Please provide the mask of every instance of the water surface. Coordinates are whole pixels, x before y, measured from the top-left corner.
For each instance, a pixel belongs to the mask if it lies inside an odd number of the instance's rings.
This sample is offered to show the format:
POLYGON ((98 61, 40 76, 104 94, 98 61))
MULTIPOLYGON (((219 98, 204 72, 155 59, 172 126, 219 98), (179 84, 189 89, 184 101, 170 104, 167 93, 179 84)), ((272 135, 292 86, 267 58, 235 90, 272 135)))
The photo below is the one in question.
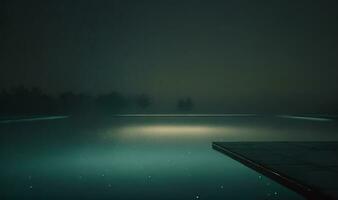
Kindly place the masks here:
POLYGON ((72 117, 66 118, 52 118, 48 120, 23 120, 4 123, 0 123, 1 151, 1 169, 0 173, 1 199, 48 199, 52 198, 111 199, 302 199, 300 196, 211 148, 211 141, 317 141, 338 140, 336 120, 317 120, 271 116, 239 115, 237 116, 187 116, 183 117, 173 116, 118 116, 106 118, 94 118, 80 119, 72 117))

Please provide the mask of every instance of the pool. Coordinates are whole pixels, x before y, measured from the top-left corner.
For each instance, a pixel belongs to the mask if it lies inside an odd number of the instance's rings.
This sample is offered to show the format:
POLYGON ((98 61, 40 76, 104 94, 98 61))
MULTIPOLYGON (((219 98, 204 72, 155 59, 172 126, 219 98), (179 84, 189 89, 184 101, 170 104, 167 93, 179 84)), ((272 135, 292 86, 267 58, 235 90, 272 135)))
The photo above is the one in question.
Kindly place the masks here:
POLYGON ((216 141, 327 141, 338 140, 338 128, 336 120, 310 120, 313 118, 304 118, 280 116, 240 115, 236 116, 228 116, 118 116, 105 118, 95 117, 83 119, 72 117, 52 118, 48 120, 28 120, 0 123, 1 151, 0 181, 1 193, 1 199, 46 199, 55 198, 72 199, 76 198, 87 199, 304 199, 297 194, 222 154, 211 148, 211 142, 216 141))

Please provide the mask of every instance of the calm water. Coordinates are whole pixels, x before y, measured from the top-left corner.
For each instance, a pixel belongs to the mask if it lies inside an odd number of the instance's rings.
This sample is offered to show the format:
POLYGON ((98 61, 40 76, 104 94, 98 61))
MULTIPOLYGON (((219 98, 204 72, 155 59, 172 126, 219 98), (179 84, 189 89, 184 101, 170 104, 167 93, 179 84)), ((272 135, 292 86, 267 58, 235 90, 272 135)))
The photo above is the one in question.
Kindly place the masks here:
POLYGON ((140 117, 120 117, 88 119, 62 118, 50 118, 45 120, 3 121, 0 125, 1 148, 0 193, 0 199, 49 199, 53 198, 110 199, 288 199, 302 199, 301 197, 276 183, 220 153, 211 148, 211 141, 299 141, 338 140, 338 126, 336 120, 327 120, 292 118, 285 116, 275 117, 247 116, 203 117, 140 117))

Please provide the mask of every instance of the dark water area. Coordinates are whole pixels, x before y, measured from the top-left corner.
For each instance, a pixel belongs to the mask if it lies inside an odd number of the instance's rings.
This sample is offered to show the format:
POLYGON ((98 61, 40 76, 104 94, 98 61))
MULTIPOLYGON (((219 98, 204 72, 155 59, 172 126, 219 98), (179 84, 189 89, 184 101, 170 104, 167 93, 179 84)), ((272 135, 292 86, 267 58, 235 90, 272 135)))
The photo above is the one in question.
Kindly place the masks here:
POLYGON ((338 125, 336 119, 310 118, 301 118, 285 116, 266 116, 243 115, 239 116, 207 117, 176 117, 154 116, 89 118, 85 119, 71 117, 67 118, 49 118, 49 120, 9 121, 0 124, 0 176, 0 199, 140 199, 303 199, 299 195, 218 152, 211 148, 211 142, 216 141, 338 141, 338 125))

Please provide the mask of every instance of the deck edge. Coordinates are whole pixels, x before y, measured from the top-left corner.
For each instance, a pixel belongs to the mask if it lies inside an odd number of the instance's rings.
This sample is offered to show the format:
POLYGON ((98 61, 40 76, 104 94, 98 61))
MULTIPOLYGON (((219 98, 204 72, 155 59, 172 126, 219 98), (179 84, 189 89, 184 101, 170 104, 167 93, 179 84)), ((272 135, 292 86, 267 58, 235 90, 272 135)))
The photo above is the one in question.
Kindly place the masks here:
POLYGON ((254 161, 219 144, 223 143, 221 142, 212 142, 212 148, 226 155, 235 160, 256 171, 268 177, 286 187, 292 190, 301 195, 307 199, 312 200, 333 200, 333 198, 327 196, 305 184, 303 184, 296 180, 272 169, 254 161))

